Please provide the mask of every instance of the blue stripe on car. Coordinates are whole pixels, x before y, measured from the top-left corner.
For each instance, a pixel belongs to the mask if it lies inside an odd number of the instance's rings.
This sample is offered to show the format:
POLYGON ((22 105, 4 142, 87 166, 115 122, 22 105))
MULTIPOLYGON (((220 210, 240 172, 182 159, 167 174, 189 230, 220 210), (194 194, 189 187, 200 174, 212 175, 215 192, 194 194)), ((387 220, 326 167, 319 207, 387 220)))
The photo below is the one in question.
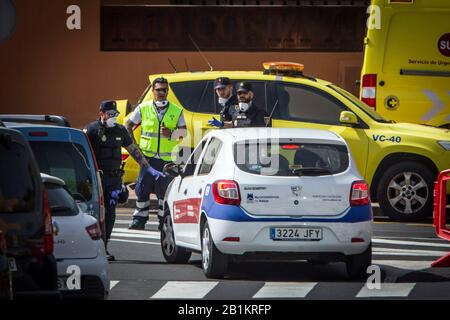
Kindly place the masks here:
MULTIPOLYGON (((238 222, 315 222, 338 223, 354 223, 371 221, 373 218, 372 209, 370 204, 364 206, 350 207, 340 215, 332 217, 282 217, 259 217, 253 216, 245 212, 243 208, 239 206, 219 204, 215 202, 212 192, 205 193, 202 204, 202 210, 208 217, 216 219, 238 222)), ((208 184, 207 190, 212 187, 208 184)))

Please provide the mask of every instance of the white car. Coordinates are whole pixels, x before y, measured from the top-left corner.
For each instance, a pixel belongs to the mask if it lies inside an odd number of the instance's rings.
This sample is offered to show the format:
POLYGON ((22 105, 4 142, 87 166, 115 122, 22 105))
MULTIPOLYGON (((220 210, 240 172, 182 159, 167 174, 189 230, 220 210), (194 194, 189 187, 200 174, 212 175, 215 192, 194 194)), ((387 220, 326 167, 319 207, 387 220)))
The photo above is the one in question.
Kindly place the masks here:
POLYGON ((54 255, 57 261, 58 277, 58 289, 66 296, 72 296, 97 299, 104 299, 108 296, 110 287, 109 264, 106 258, 105 246, 101 236, 101 229, 96 219, 82 211, 66 187, 64 181, 58 178, 41 173, 41 177, 46 189, 49 201, 50 210, 52 215, 54 234, 54 255), (77 281, 76 276, 80 276, 77 281))
POLYGON ((346 263, 348 273, 351 278, 362 278, 371 264, 372 254, 371 240, 373 215, 369 195, 369 187, 358 172, 345 141, 336 134, 325 130, 257 128, 215 130, 206 135, 196 148, 184 166, 166 165, 164 172, 176 177, 167 190, 165 202, 165 215, 161 233, 161 245, 164 257, 169 263, 184 263, 189 260, 192 252, 201 252, 203 271, 208 278, 221 278, 226 274, 229 261, 254 259, 289 259, 323 263, 342 261, 346 263))

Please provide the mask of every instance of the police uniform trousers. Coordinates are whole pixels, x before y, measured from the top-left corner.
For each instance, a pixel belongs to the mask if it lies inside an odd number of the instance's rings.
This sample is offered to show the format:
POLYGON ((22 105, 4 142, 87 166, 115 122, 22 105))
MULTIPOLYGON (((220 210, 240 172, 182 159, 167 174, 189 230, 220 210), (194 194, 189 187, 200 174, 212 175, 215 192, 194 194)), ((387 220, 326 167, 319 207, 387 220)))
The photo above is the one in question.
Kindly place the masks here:
POLYGON ((110 239, 113 229, 116 217, 116 209, 117 199, 112 199, 111 195, 113 191, 120 190, 122 185, 121 173, 112 174, 108 173, 104 173, 102 176, 102 183, 103 191, 105 206, 105 224, 106 238, 107 242, 110 239))
MULTIPOLYGON (((173 178, 173 177, 166 176, 165 178, 161 177, 157 180, 147 172, 141 168, 139 174, 135 189, 136 197, 137 197, 136 208, 132 217, 146 223, 148 220, 150 205, 150 194, 152 193, 156 194, 158 201, 158 217, 162 218, 164 213, 163 211, 164 197, 167 189, 173 178)), ((146 157, 147 160, 151 167, 161 172, 162 172, 164 167, 168 162, 161 159, 150 157, 146 157)))

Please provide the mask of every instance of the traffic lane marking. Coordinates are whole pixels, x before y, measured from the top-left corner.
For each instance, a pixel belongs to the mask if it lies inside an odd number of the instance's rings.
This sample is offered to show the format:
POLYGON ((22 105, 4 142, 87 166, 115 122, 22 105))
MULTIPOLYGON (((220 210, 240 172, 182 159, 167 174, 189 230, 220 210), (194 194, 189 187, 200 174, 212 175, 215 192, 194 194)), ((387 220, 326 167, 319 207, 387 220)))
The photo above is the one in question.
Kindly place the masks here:
POLYGON ((266 282, 264 286, 252 297, 256 299, 271 298, 305 298, 314 288, 317 284, 317 282, 303 282, 305 283, 297 282, 266 282))
POLYGON ((168 281, 158 292, 151 297, 151 299, 203 299, 219 282, 199 281, 168 281))
POLYGON ((369 289, 366 284, 357 295, 356 298, 371 298, 402 297, 408 297, 411 292, 416 284, 414 283, 380 283, 380 289, 369 289))

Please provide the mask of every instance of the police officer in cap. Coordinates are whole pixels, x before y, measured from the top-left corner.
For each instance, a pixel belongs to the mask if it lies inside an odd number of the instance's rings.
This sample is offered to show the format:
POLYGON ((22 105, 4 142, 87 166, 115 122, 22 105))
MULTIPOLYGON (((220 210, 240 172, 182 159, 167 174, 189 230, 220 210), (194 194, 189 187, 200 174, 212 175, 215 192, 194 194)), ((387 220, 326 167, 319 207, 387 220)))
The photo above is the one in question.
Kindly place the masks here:
POLYGON ((232 117, 235 112, 235 107, 238 103, 237 97, 233 93, 233 86, 231 80, 227 77, 220 77, 215 80, 214 89, 218 97, 218 102, 221 107, 220 116, 220 121, 213 117, 213 119, 209 121, 210 125, 218 127, 232 127, 231 121, 232 117))
POLYGON ((137 145, 134 143, 125 127, 117 123, 117 118, 119 114, 115 101, 105 101, 100 104, 99 116, 98 120, 89 124, 85 130, 93 148, 101 175, 105 206, 106 240, 105 244, 108 260, 113 261, 115 256, 110 255, 107 249, 108 240, 110 239, 115 220, 115 211, 122 191, 122 181, 123 171, 121 168, 121 147, 126 148, 129 153, 141 167, 157 176, 164 176, 162 173, 152 168, 147 161, 137 145))
POLYGON ((235 106, 236 110, 232 117, 232 124, 234 128, 245 127, 268 127, 272 126, 268 122, 270 121, 268 114, 264 110, 259 108, 254 102, 254 94, 251 83, 247 82, 239 82, 236 89, 238 100, 238 104, 239 105, 235 106))

